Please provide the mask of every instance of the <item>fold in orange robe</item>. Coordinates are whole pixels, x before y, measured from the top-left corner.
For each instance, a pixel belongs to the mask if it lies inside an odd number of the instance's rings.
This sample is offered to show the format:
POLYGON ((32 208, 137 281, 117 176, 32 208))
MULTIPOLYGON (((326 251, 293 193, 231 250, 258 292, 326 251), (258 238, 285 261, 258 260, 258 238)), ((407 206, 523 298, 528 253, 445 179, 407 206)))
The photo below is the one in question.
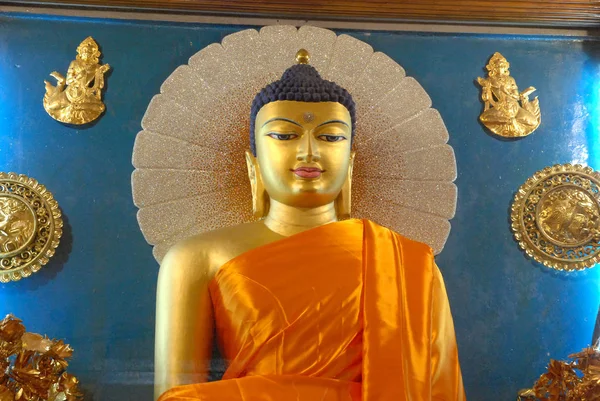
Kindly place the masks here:
POLYGON ((222 380, 176 387, 164 393, 158 401, 200 400, 205 401, 356 401, 422 401, 433 400, 456 401, 465 399, 452 319, 443 281, 429 246, 407 239, 370 221, 353 219, 321 226, 247 252, 233 259, 220 269, 210 286, 220 348, 229 365, 222 380))

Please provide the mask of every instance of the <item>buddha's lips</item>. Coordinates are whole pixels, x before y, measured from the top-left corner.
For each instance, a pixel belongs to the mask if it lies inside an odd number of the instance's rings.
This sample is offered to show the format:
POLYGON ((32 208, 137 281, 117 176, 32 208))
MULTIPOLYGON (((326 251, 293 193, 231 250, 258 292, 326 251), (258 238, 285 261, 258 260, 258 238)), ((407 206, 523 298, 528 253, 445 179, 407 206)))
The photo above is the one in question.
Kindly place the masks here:
POLYGON ((292 171, 298 176, 302 178, 318 178, 323 172, 324 171, 318 168, 308 167, 300 167, 295 169, 291 170, 292 171))

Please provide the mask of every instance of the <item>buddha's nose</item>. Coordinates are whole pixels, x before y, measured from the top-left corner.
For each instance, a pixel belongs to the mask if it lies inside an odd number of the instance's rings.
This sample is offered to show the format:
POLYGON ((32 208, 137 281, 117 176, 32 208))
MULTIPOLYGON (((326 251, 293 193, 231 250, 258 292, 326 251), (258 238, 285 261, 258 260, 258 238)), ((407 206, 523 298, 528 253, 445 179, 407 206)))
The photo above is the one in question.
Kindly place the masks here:
POLYGON ((305 134, 299 142, 297 154, 297 160, 307 162, 305 163, 318 162, 320 159, 320 154, 316 138, 315 138, 310 134, 305 134))

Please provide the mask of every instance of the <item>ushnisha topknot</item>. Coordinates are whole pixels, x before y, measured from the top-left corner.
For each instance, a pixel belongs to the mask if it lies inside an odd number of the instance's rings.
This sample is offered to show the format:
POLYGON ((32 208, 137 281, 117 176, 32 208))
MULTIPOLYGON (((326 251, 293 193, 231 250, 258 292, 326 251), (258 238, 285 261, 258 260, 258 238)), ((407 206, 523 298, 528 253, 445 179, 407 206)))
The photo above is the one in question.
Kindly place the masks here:
POLYGON ((352 140, 355 132, 355 104, 349 92, 334 82, 322 79, 316 69, 308 64, 309 56, 307 50, 301 49, 296 56, 297 64, 287 69, 279 80, 268 85, 259 92, 255 97, 252 104, 250 118, 250 146, 252 153, 256 157, 255 132, 255 119, 260 109, 265 105, 272 102, 285 100, 309 102, 338 102, 348 109, 351 117, 352 127, 352 140))

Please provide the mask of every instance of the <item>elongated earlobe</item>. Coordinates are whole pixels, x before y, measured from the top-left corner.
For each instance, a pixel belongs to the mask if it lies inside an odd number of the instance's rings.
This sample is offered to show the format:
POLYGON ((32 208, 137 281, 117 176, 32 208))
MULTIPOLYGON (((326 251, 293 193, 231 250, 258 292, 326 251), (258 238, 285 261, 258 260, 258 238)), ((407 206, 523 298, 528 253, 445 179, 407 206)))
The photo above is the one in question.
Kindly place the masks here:
POLYGON ((267 215, 269 207, 269 197, 264 187, 258 163, 256 159, 249 150, 245 153, 248 171, 248 176, 250 181, 252 194, 252 204, 254 217, 259 218, 263 218, 267 215))
POLYGON ((348 170, 348 174, 345 182, 340 192, 335 201, 336 213, 339 220, 347 219, 351 217, 351 191, 352 177, 353 165, 355 156, 355 152, 351 152, 350 159, 348 170))

